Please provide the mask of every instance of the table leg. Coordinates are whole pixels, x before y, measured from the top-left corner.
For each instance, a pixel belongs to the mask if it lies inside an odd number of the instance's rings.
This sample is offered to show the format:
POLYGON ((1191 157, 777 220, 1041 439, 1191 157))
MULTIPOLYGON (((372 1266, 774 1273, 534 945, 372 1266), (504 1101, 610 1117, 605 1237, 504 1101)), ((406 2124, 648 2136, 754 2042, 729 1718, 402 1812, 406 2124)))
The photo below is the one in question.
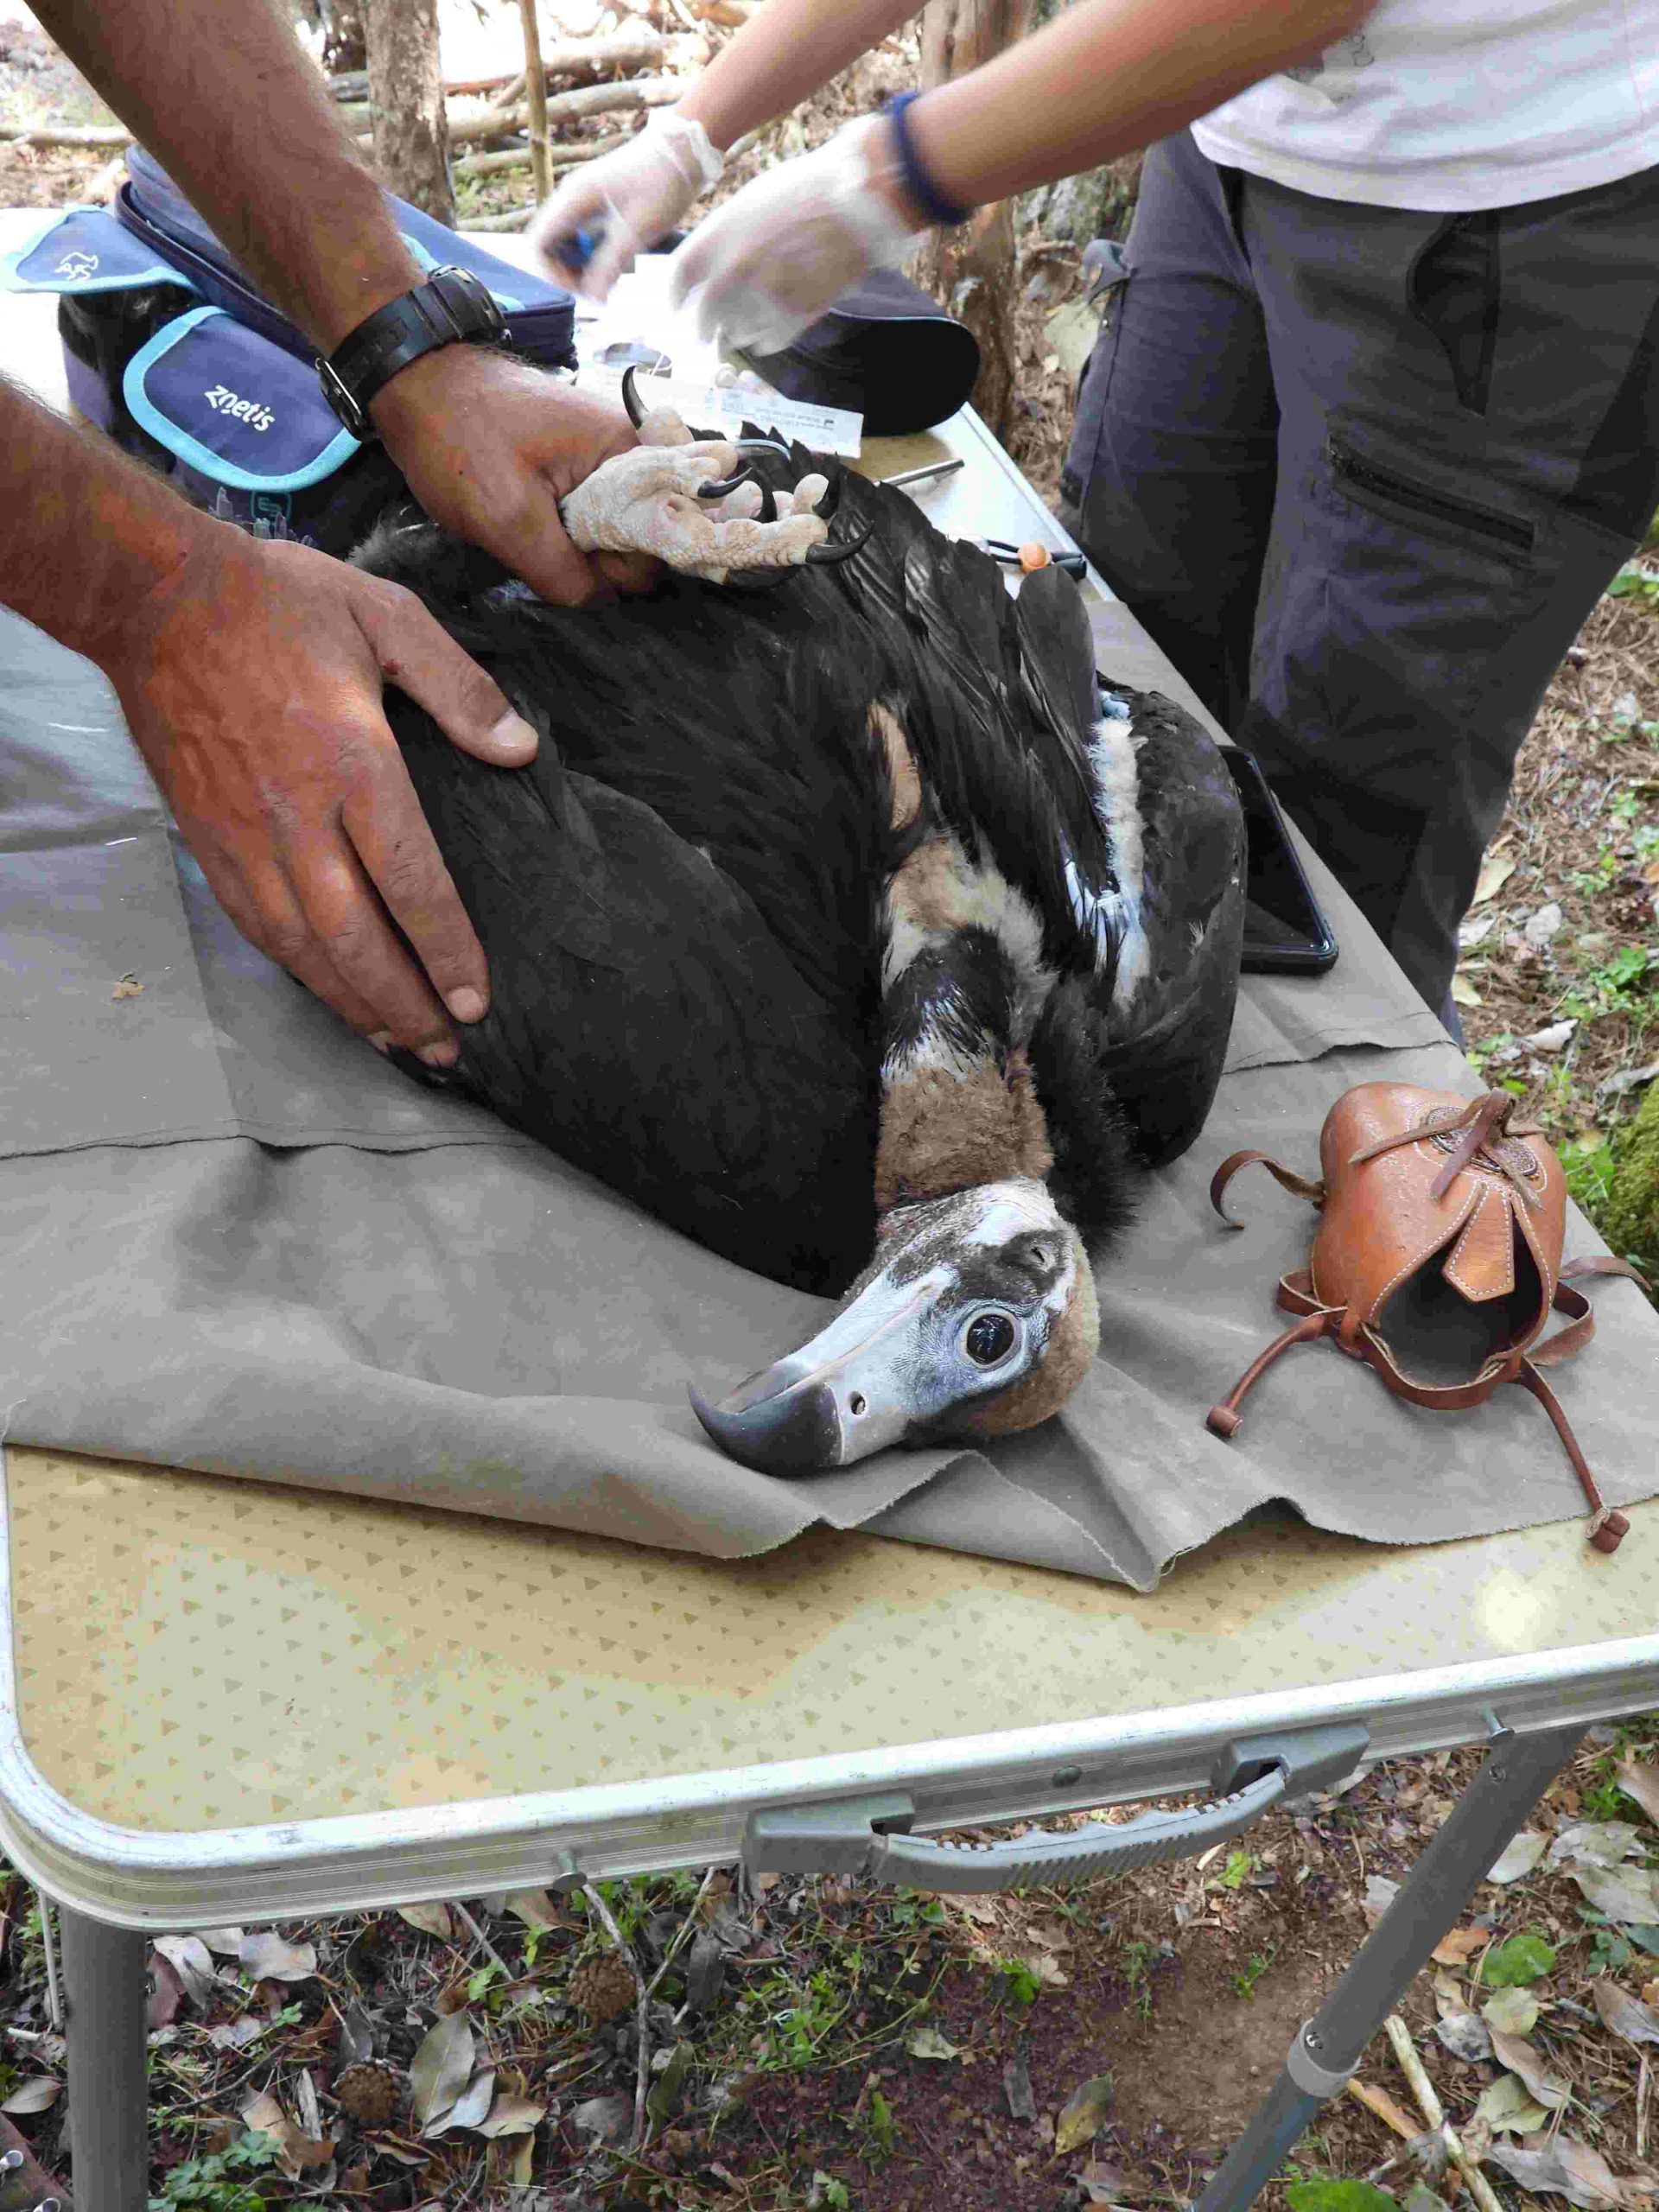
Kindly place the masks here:
POLYGON ((1317 2015, 1299 2031, 1277 2082, 1198 2201, 1198 2212, 1243 2212, 1275 2173, 1307 2124, 1356 2071, 1365 2048, 1469 1900, 1475 1889, 1570 1757, 1584 1732, 1576 1726, 1496 1740, 1479 1773, 1430 1843, 1317 2015))
POLYGON ((66 1908, 59 1908, 67 2009, 67 2036, 73 2196, 78 2212, 143 2212, 148 2196, 147 2084, 144 2024, 149 1940, 143 1933, 107 1926, 66 1908))

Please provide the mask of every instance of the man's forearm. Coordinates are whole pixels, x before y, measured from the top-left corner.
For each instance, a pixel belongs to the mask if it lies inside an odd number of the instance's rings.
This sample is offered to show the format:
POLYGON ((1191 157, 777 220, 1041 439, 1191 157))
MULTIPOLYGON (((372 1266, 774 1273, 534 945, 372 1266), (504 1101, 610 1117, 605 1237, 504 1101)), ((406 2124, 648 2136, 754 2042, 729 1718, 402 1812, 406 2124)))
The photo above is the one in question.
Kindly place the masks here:
POLYGON ((1082 0, 1062 16, 983 67, 929 92, 912 113, 918 149, 937 188, 961 206, 982 205, 1090 168, 1167 135, 1264 76, 1315 54, 1355 28, 1370 11, 1371 0, 1276 0, 1276 4, 1251 4, 1249 0, 1082 0))
POLYGON ((162 164, 257 283, 323 351, 329 351, 367 315, 422 280, 333 103, 274 0, 40 0, 34 12, 112 109, 162 164))
POLYGON ((724 151, 746 133, 792 109, 918 10, 917 0, 771 0, 728 43, 679 104, 680 111, 702 124, 715 145, 724 151))
POLYGON ((0 601, 76 652, 98 659, 115 629, 137 602, 173 575, 210 534, 230 528, 200 512, 103 438, 82 429, 0 378, 0 601))

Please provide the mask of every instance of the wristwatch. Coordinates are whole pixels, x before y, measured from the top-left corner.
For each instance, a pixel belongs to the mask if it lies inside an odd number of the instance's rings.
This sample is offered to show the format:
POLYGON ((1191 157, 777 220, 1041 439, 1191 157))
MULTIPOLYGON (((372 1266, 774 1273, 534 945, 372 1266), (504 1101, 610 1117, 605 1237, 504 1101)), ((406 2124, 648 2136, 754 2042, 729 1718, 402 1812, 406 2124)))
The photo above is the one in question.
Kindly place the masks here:
POLYGON ((367 405, 391 378, 430 351, 458 342, 499 343, 508 329, 502 310, 482 280, 461 267, 437 268, 425 283, 372 313, 349 334, 327 359, 319 357, 316 365, 324 396, 346 429, 361 442, 377 437, 367 405))

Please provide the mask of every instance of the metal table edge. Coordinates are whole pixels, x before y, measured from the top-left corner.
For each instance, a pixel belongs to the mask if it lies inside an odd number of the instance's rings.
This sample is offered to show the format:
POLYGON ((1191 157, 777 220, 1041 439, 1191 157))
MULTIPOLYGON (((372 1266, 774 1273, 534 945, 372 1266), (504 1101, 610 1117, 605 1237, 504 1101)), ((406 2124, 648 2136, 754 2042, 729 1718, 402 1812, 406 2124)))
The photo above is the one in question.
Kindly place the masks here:
POLYGON ((168 1929, 320 1914, 543 1884, 565 1873, 620 1875, 735 1859, 751 1809, 899 1789, 914 1796, 919 1830, 1091 1808, 1206 1787, 1216 1751, 1230 1738, 1358 1719, 1371 1730, 1368 1761, 1484 1739, 1495 1721, 1519 1732, 1615 1718, 1659 1705, 1659 1635, 1294 1691, 1265 1693, 1133 1714, 627 1783, 217 1830, 137 1830, 87 1814, 46 1780, 27 1750, 15 1714, 9 1605, 0 1624, 0 1844, 26 1877, 72 1908, 118 1926, 168 1929))

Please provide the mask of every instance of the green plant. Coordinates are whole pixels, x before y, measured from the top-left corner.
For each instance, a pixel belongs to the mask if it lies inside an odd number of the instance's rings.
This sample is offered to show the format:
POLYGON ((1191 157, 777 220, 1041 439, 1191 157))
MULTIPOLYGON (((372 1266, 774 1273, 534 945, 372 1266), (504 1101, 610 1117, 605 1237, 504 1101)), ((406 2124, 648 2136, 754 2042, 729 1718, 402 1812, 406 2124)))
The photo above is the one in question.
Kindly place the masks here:
POLYGON ((1230 1853, 1223 1871, 1216 1878, 1218 1886, 1235 1892, 1241 1889, 1255 1864, 1253 1854, 1247 1849, 1239 1847, 1230 1853))
POLYGON ((1278 1946, 1274 1946, 1265 1953, 1253 1953, 1245 1968, 1234 1977, 1234 1986, 1241 1999, 1251 1999, 1257 1983, 1270 1967, 1277 1955, 1278 1946))
POLYGON ((1647 946, 1629 944, 1618 949, 1607 962, 1590 969, 1570 987, 1560 1002, 1562 1014, 1578 1020, 1592 1020, 1613 1013, 1637 1014, 1648 1011, 1647 976, 1656 957, 1647 946))
POLYGON ((1008 2000, 1023 2006, 1033 2005, 1039 1993, 1040 1984, 1027 1961, 1017 1959, 1003 1959, 995 1962, 993 1970, 1003 1983, 1002 1993, 1008 2000))
POLYGON ((1516 1936, 1490 1948, 1483 1956, 1476 1980, 1487 1987, 1524 1986, 1551 1971, 1556 1963, 1556 1952, 1536 1929, 1516 1936))
POLYGON ((872 2089, 858 2117, 867 2162, 873 2163, 890 2158, 896 2145, 896 2125, 890 2103, 879 2089, 872 2089))
MULTIPOLYGON (((1588 1142, 1580 1138, 1565 1141, 1558 1148, 1570 1198, 1594 1223, 1598 1223, 1610 1193, 1615 1173, 1615 1158, 1612 1147, 1604 1142, 1588 1142)), ((1586 1811, 1592 1819, 1611 1818, 1611 1814, 1591 1813, 1586 1797, 1586 1811)))
POLYGON ((1152 2015, 1154 1999, 1151 1979, 1152 1964, 1156 1955, 1156 1945, 1142 1940, 1131 1940, 1124 1944, 1120 1959, 1123 1978, 1134 1996, 1135 2010, 1142 2020, 1149 2020, 1152 2015))
POLYGON ((929 1925, 943 1925, 946 1917, 944 1905, 938 1897, 922 1897, 912 1891, 901 1888, 896 1893, 895 1900, 889 1911, 893 1924, 899 1927, 913 1926, 918 1921, 929 1925))
POLYGON ((804 2068, 821 2059, 829 2039, 851 2008, 852 1992, 840 1993, 829 1972, 821 1968, 802 1984, 780 1973, 771 1976, 756 1991, 756 2000, 767 2014, 768 2031, 757 2061, 762 2070, 791 2070, 804 2068))
POLYGON ((1650 606, 1659 607, 1659 575, 1635 561, 1625 563, 1607 588, 1607 595, 1615 598, 1637 598, 1650 606))
POLYGON ((164 2179, 162 2193, 147 2200, 150 2212, 266 2212, 267 2199, 253 2183, 243 2177, 262 2172, 276 2163, 279 2154, 276 2142, 268 2133, 248 2131, 218 2153, 189 2160, 171 2170, 164 2179))

